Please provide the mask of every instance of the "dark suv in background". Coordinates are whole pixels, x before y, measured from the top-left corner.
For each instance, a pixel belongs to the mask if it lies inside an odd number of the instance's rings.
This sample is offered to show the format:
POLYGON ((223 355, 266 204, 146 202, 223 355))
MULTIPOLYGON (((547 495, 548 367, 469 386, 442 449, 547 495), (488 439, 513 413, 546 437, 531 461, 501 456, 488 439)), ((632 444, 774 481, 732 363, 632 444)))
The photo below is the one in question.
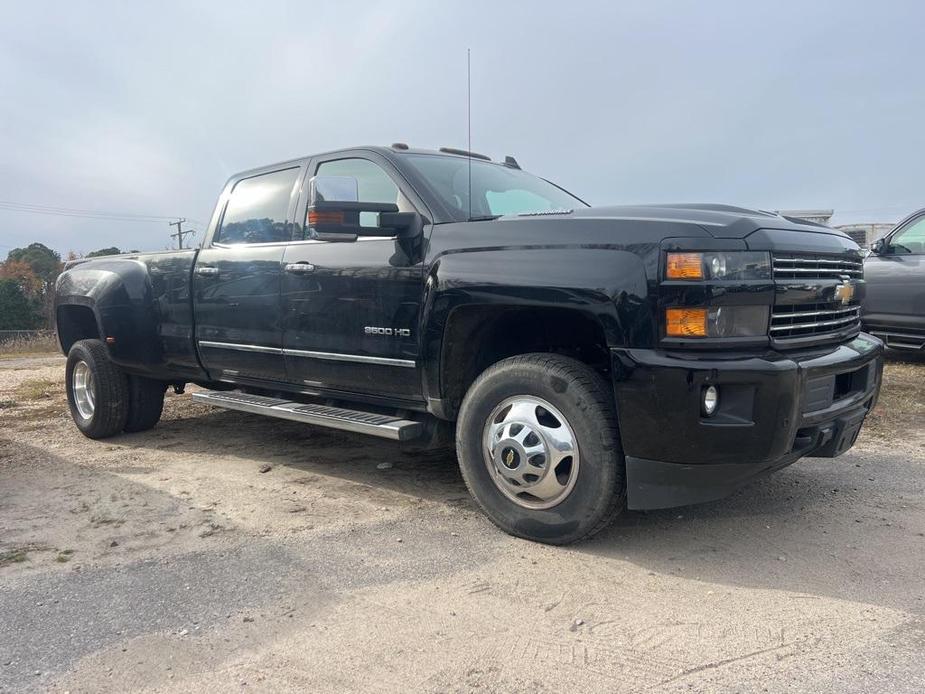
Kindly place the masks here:
POLYGON ((889 348, 921 350, 925 347, 925 208, 906 217, 888 234, 874 243, 865 264, 866 293, 862 305, 862 319, 865 330, 881 338, 889 348))

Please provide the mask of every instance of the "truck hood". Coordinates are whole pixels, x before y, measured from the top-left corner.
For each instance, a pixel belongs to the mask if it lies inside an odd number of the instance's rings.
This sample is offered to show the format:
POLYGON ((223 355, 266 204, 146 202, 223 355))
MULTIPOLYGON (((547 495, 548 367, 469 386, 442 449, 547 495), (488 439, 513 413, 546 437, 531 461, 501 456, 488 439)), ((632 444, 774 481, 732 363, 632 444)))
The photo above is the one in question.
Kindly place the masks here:
POLYGON ((575 209, 572 213, 574 217, 650 221, 666 221, 698 225, 715 238, 732 239, 743 239, 761 229, 775 229, 827 234, 848 238, 843 232, 826 226, 782 216, 775 213, 719 204, 665 204, 659 205, 610 206, 575 209))

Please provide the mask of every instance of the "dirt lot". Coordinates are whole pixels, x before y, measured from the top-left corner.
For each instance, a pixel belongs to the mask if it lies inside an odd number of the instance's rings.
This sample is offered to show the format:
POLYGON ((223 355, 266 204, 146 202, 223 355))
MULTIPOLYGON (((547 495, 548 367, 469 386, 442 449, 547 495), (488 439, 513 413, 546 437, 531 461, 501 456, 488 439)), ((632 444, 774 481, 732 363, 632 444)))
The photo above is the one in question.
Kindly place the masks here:
POLYGON ((883 396, 855 449, 837 460, 809 459, 750 486, 725 501, 672 511, 626 514, 602 536, 570 548, 552 548, 507 537, 488 523, 470 501, 451 455, 406 455, 394 444, 194 405, 187 396, 169 396, 162 423, 151 432, 94 443, 80 436, 65 413, 61 357, 0 358, 0 691, 485 691, 658 691, 922 692, 925 683, 925 362, 890 362, 883 396))

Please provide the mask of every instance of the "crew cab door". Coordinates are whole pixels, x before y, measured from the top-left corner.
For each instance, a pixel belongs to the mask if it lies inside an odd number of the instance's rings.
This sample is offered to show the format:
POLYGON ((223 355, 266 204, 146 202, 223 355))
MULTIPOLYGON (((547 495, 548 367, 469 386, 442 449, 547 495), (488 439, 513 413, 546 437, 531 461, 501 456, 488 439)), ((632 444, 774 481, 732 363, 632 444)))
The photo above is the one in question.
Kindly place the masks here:
POLYGON ((196 342, 203 364, 213 379, 229 381, 285 381, 285 367, 282 354, 282 336, 280 294, 281 263, 286 245, 291 235, 290 214, 297 198, 302 167, 292 166, 281 169, 262 171, 230 183, 223 194, 212 233, 197 258, 192 281, 196 342))
POLYGON ((866 295, 864 301, 864 320, 872 327, 911 328, 917 332, 925 329, 925 213, 908 220, 889 235, 880 246, 880 252, 869 256, 865 261, 866 295))
POLYGON ((320 239, 305 223, 310 178, 314 176, 336 176, 354 180, 360 202, 396 203, 401 211, 422 212, 423 206, 384 158, 367 152, 354 154, 346 153, 311 161, 295 218, 302 223, 303 240, 295 241, 286 248, 282 273, 283 343, 288 381, 303 387, 397 400, 422 400, 421 370, 418 361, 420 344, 419 323, 423 292, 423 220, 411 239, 394 236, 368 236, 320 239))

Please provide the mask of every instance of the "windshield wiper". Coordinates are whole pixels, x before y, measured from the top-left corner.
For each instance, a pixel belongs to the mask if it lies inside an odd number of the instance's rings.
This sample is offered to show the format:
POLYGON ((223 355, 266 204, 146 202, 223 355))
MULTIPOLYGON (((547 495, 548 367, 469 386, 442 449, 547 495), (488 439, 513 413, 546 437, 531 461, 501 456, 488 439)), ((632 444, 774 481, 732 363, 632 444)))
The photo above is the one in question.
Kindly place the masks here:
POLYGON ((503 215, 483 215, 479 216, 473 216, 469 217, 467 221, 471 222, 480 221, 490 221, 495 220, 501 217, 503 215))

